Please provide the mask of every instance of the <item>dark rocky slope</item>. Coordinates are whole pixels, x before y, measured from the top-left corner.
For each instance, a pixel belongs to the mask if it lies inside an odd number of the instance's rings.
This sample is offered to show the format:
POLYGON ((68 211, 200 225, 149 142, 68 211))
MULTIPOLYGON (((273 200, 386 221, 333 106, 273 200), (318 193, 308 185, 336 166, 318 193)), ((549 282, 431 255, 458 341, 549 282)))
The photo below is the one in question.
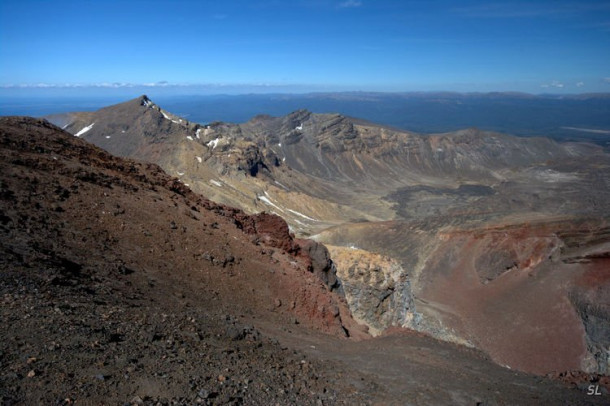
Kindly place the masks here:
POLYGON ((301 365, 299 355, 282 349, 252 327, 251 320, 262 317, 280 325, 301 324, 344 337, 349 333, 360 334, 344 303, 320 278, 335 282, 325 249, 314 242, 294 241, 285 223, 275 215, 260 214, 252 218, 239 210, 212 203, 162 172, 158 166, 119 159, 42 121, 25 118, 1 118, 0 123, 0 164, 1 170, 0 225, 2 321, 1 346, 2 373, 0 393, 6 405, 17 401, 32 404, 81 401, 121 403, 138 396, 191 402, 314 403, 310 389, 328 401, 357 402, 366 398, 331 388, 329 378, 320 379, 315 365, 301 365))

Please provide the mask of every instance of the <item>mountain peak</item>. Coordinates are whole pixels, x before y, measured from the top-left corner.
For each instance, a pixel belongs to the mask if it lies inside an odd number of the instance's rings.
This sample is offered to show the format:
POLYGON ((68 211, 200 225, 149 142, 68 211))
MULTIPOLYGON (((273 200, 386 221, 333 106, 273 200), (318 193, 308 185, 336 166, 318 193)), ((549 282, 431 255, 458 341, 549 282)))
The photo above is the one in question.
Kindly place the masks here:
POLYGON ((312 113, 312 112, 306 109, 301 109, 294 111, 288 115, 288 117, 293 118, 305 118, 309 117, 312 113))
POLYGON ((140 105, 145 106, 150 106, 154 104, 147 95, 143 95, 136 99, 139 103, 140 105))

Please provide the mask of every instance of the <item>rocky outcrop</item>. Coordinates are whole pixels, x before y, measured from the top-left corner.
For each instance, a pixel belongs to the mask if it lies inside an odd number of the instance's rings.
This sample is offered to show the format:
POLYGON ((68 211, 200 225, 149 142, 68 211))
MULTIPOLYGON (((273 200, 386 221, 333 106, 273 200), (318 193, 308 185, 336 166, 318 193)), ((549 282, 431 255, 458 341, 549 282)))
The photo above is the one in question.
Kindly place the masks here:
POLYGON ((391 327, 399 327, 417 329, 420 316, 416 312, 408 274, 397 261, 353 247, 346 247, 330 246, 330 251, 338 270, 337 275, 341 282, 348 303, 356 320, 367 325, 372 333, 376 335, 391 327))
POLYGON ((255 215, 246 215, 242 212, 234 214, 237 226, 242 229, 245 233, 253 236, 255 242, 279 249, 303 259, 306 269, 317 277, 332 291, 340 288, 340 282, 337 277, 336 273, 336 269, 327 248, 322 244, 312 240, 302 239, 295 239, 293 234, 291 234, 287 223, 280 217, 276 215, 263 212, 255 215))
POLYGON ((307 262, 307 269, 315 275, 319 277, 331 291, 340 289, 342 285, 340 281, 337 277, 337 270, 328 250, 324 245, 315 241, 311 240, 298 239, 298 254, 304 257, 307 262))

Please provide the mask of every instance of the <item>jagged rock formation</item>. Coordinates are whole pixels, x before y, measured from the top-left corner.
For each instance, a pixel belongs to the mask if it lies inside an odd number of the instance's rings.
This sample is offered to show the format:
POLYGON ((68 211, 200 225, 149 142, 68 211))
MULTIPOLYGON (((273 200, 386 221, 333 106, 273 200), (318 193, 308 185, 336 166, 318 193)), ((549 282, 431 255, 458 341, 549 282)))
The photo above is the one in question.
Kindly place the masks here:
POLYGON ((402 327, 414 329, 418 329, 420 316, 414 312, 415 306, 408 275, 397 261, 353 247, 328 246, 338 270, 337 276, 342 282, 342 286, 354 318, 369 327, 372 334, 378 335, 390 327, 402 327))
MULTIPOLYGON (((482 349, 500 364, 539 373, 572 369, 603 372, 607 370, 606 342, 602 339, 608 323, 603 310, 607 304, 605 266, 599 258, 594 260, 599 293, 578 291, 579 277, 593 265, 580 261, 568 263, 559 258, 571 239, 582 245, 598 234, 594 226, 578 227, 584 220, 605 225, 610 211, 610 158, 600 147, 582 143, 559 143, 543 138, 522 138, 471 129, 451 133, 422 136, 334 114, 316 114, 303 110, 281 117, 258 116, 243 124, 212 123, 204 125, 183 122, 160 109, 144 96, 135 100, 94 113, 70 114, 68 130, 114 153, 157 163, 190 187, 219 202, 234 205, 250 212, 268 211, 284 217, 294 233, 340 247, 356 246, 367 252, 338 260, 336 266, 354 314, 376 331, 391 326, 408 325, 442 338, 482 349), (381 261, 379 266, 369 263, 369 255, 387 257, 400 267, 389 268, 381 261), (554 341, 553 351, 541 348, 550 336, 554 341), (505 334, 508 325, 522 325, 514 334, 505 334), (569 238, 562 234, 571 229, 581 230, 569 238), (128 109, 130 114, 108 113, 128 109)), ((603 253, 606 240, 600 237, 597 247, 603 253)))

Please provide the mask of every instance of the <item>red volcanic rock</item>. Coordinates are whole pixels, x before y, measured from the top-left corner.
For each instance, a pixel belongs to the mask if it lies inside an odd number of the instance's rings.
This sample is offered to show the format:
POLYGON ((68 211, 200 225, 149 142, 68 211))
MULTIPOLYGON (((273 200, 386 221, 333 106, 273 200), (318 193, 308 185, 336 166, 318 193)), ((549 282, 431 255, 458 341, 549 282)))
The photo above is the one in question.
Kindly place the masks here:
POLYGON ((266 245, 284 250, 289 253, 295 253, 298 249, 293 238, 290 234, 289 228, 286 222, 280 217, 276 215, 263 212, 255 215, 247 215, 243 213, 236 214, 236 219, 243 231, 247 234, 255 235, 260 241, 266 245))
POLYGON ((318 277, 332 290, 339 287, 339 282, 336 276, 336 271, 327 248, 322 244, 312 240, 302 239, 295 239, 291 233, 287 224, 282 218, 276 215, 263 212, 255 215, 247 215, 241 212, 234 214, 237 223, 244 233, 255 236, 260 243, 272 247, 281 249, 304 260, 307 270, 318 277))

